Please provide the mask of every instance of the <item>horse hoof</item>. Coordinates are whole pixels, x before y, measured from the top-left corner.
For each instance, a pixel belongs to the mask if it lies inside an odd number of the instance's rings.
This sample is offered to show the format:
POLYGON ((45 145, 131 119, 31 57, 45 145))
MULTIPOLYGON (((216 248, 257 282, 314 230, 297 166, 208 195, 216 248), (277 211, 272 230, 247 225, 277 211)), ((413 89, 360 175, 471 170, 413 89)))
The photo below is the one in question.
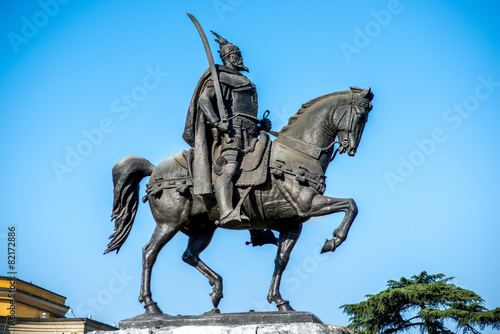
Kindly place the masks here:
POLYGON ((209 294, 211 298, 212 302, 214 306, 214 309, 217 309, 217 307, 223 297, 223 296, 220 290, 221 290, 219 287, 215 286, 212 293, 209 294))
POLYGON ((335 243, 335 239, 329 239, 331 240, 326 240, 321 250, 321 254, 328 252, 334 252, 336 248, 335 243))
POLYGON ((156 302, 154 302, 144 306, 146 310, 145 314, 163 314, 163 313, 159 307, 158 307, 156 302))
POLYGON ((287 301, 282 304, 278 306, 278 310, 282 312, 291 312, 295 311, 290 305, 288 301, 287 301))
POLYGON ((204 313, 204 315, 216 314, 220 314, 220 309, 216 307, 214 308, 213 309, 209 311, 204 313))

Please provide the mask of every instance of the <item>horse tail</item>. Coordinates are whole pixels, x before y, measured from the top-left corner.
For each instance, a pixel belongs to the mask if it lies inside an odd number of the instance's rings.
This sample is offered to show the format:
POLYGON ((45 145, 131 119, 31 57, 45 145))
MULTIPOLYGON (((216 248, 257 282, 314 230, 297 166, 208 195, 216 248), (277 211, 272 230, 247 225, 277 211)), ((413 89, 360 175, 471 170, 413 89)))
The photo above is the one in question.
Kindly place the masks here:
POLYGON ((126 240, 131 230, 137 211, 139 200, 139 184, 142 179, 147 176, 151 176, 155 166, 145 159, 138 156, 129 156, 119 161, 113 168, 112 172, 114 187, 114 192, 113 209, 111 217, 111 221, 115 220, 115 228, 109 239, 113 239, 109 243, 104 254, 116 250, 117 254, 120 248, 126 240))

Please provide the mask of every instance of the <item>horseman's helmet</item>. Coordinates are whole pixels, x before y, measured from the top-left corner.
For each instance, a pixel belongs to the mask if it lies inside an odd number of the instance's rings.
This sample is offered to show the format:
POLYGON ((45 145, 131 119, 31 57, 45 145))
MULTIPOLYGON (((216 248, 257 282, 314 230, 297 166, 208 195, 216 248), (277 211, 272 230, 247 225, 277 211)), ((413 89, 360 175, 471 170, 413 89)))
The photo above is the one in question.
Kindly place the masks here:
POLYGON ((220 49, 219 53, 222 60, 226 58, 231 54, 235 54, 237 53, 241 55, 240 49, 236 46, 229 42, 221 36, 213 31, 210 31, 219 39, 215 39, 216 42, 219 43, 220 49))

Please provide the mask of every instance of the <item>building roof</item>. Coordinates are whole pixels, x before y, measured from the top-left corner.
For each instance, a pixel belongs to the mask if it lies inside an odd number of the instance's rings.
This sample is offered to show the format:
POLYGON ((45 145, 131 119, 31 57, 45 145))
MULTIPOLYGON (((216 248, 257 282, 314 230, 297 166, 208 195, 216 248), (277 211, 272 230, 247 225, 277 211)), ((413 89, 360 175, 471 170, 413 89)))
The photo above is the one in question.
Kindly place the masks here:
POLYGON ((59 334, 63 331, 75 331, 81 333, 86 333, 97 330, 102 331, 116 331, 118 328, 114 326, 91 319, 85 318, 16 318, 15 325, 8 324, 8 317, 0 316, 0 323, 5 324, 5 328, 1 325, 0 334, 9 333, 13 330, 20 333, 39 333, 41 332, 49 334, 59 334))
POLYGON ((59 297, 66 299, 66 297, 49 290, 34 284, 30 282, 27 282, 17 277, 7 276, 1 276, 0 274, 0 280, 4 280, 3 279, 10 281, 13 277, 14 278, 18 281, 20 281, 24 283, 29 284, 35 287, 43 290, 50 293, 58 296, 59 297))

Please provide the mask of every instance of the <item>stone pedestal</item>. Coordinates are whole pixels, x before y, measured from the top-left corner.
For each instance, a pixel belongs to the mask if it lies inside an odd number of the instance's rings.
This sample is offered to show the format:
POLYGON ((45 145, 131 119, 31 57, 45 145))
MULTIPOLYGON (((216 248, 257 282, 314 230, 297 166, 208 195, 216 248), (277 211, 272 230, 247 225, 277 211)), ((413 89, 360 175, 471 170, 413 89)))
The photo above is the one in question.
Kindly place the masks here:
MULTIPOLYGON (((321 320, 311 313, 305 312, 248 312, 243 313, 208 314, 197 316, 142 315, 121 321, 118 331, 112 333, 117 334, 229 334, 274 334, 278 333, 297 334, 311 333, 312 334, 354 334, 349 329, 339 326, 323 324, 321 320)), ((93 334, 108 334, 109 332, 102 331, 92 332, 93 334)))

